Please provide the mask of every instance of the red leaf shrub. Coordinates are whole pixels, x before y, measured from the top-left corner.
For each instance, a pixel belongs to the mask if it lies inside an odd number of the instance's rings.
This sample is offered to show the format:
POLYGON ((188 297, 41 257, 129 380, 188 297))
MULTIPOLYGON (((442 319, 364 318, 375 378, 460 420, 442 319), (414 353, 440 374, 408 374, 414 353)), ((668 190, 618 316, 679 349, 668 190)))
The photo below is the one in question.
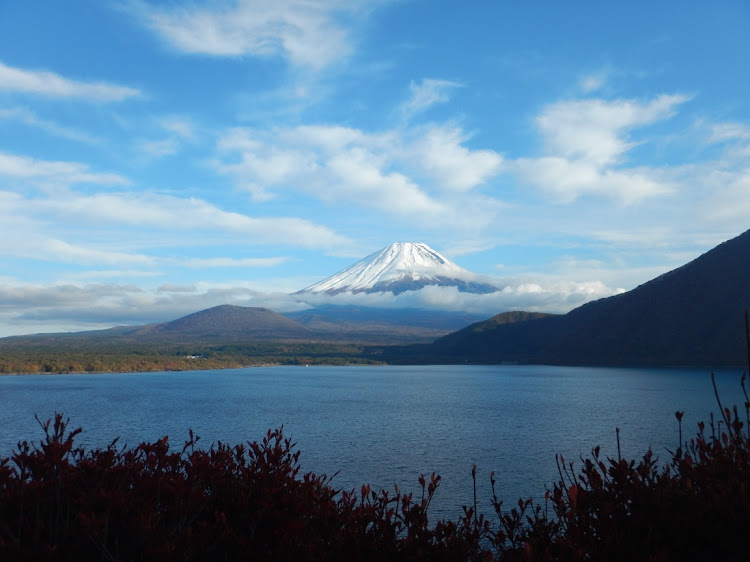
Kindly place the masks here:
POLYGON ((485 551, 480 545, 482 533, 471 521, 441 522, 430 528, 426 511, 440 481, 434 473, 428 483, 421 477, 423 495, 417 503, 410 494, 375 492, 363 485, 360 495, 335 490, 326 475, 299 474, 299 452, 281 430, 269 431, 262 441, 232 447, 220 442, 207 450, 198 449, 192 431, 181 452, 170 452, 167 437, 129 449, 119 448, 116 441, 105 448, 88 451, 73 446, 74 438, 81 430, 67 431, 68 422, 58 413, 53 420, 42 424, 46 437, 37 449, 23 441, 11 457, 0 460, 0 553, 2 559, 55 560, 222 560, 403 560, 419 559, 442 560, 469 559, 485 551))
POLYGON ((476 501, 455 521, 428 522, 428 508, 440 482, 440 476, 420 477, 421 497, 362 486, 359 492, 336 490, 327 476, 299 472, 299 452, 281 429, 269 431, 261 441, 232 446, 220 442, 206 450, 198 448, 192 430, 180 453, 170 450, 167 438, 128 449, 113 442, 105 448, 87 451, 73 444, 80 429, 70 431, 61 413, 41 424, 46 436, 37 448, 23 441, 11 457, 0 459, 0 560, 367 560, 582 560, 605 561, 659 560, 748 560, 748 549, 744 533, 750 519, 750 400, 746 401, 745 423, 736 410, 720 408, 722 420, 710 423, 710 436, 702 423, 696 436, 675 451, 667 463, 660 463, 650 450, 639 460, 601 458, 597 446, 578 471, 559 456, 560 479, 546 494, 544 507, 522 499, 508 511, 495 494, 494 473, 491 477, 496 522, 477 512, 476 501))

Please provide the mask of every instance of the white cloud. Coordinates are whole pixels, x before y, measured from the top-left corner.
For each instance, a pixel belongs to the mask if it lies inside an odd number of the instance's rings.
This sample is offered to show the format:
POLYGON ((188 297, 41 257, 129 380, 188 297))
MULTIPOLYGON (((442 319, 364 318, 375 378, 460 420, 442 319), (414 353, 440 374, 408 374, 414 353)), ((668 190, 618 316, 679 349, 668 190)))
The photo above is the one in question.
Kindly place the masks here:
POLYGON ((450 91, 456 88, 462 87, 462 84, 453 81, 425 78, 418 84, 413 81, 409 83, 410 98, 399 107, 399 112, 404 119, 409 119, 415 115, 424 111, 437 104, 444 103, 450 100, 450 91))
POLYGON ((538 158, 522 158, 515 162, 516 169, 523 180, 553 194, 558 202, 569 203, 586 194, 613 198, 625 204, 632 204, 650 197, 672 193, 676 188, 658 169, 640 168, 626 168, 626 153, 637 144, 628 137, 631 130, 672 116, 676 106, 688 100, 684 95, 662 95, 650 101, 586 99, 560 102, 547 106, 536 119, 536 123, 543 136, 547 154, 538 158))
MULTIPOLYGON (((218 305, 230 303, 243 306, 264 306, 280 304, 300 308, 299 304, 291 301, 288 296, 260 292, 246 284, 236 283, 230 285, 203 283, 187 286, 178 286, 166 284, 151 288, 119 283, 78 283, 72 282, 45 284, 24 283, 10 279, 0 279, 0 336, 45 332, 75 331, 108 328, 119 325, 136 325, 169 321, 191 313, 218 305)), ((281 306, 275 306, 274 310, 282 310, 281 306)))
POLYGON ((346 152, 335 155, 327 163, 327 168, 340 186, 335 192, 323 192, 323 197, 333 203, 340 198, 380 209, 386 212, 404 215, 419 214, 433 216, 442 214, 445 209, 443 205, 422 191, 419 186, 403 174, 398 172, 385 172, 381 157, 363 148, 353 148, 346 152))
POLYGON ((696 208, 700 208, 700 216, 705 219, 712 225, 720 225, 731 232, 744 231, 747 227, 747 218, 750 214, 750 126, 740 122, 711 123, 701 119, 696 122, 696 129, 703 134, 702 143, 718 145, 709 147, 718 154, 711 160, 695 162, 680 168, 682 183, 691 189, 696 208))
MULTIPOLYGON (((19 258, 29 258, 58 264, 134 266, 151 266, 156 263, 153 257, 131 251, 123 251, 120 244, 109 244, 102 242, 71 242, 61 239, 59 231, 64 230, 59 227, 51 227, 38 217, 13 220, 1 215, 3 224, 9 227, 5 235, 0 240, 0 256, 19 258), (54 231, 53 236, 48 233, 54 231)), ((27 203, 19 206, 17 200, 9 212, 17 213, 33 214, 34 206, 27 203)))
POLYGON ((284 144, 292 144, 298 142, 302 145, 311 149, 323 151, 327 155, 334 155, 353 146, 365 145, 380 150, 398 141, 395 135, 391 133, 367 133, 361 130, 337 125, 305 125, 295 128, 283 129, 279 131, 279 138, 283 140, 284 144))
MULTIPOLYGON (((706 142, 710 144, 721 144, 723 152, 721 156, 722 163, 724 168, 736 168, 737 163, 741 163, 744 167, 750 158, 750 125, 736 122, 714 123, 708 126, 709 132, 709 136, 706 142)), ((706 125, 701 120, 697 125, 706 125)))
POLYGON ((231 57, 247 55, 259 57, 283 56, 296 66, 319 69, 347 56, 351 50, 349 33, 346 27, 346 19, 363 8, 368 2, 342 2, 335 0, 321 0, 314 2, 303 0, 239 0, 235 2, 221 2, 205 8, 192 5, 184 5, 168 8, 141 3, 136 13, 174 48, 186 53, 231 57))
POLYGON ((455 287, 428 286, 418 291, 408 291, 395 296, 391 293, 355 293, 348 292, 331 295, 319 293, 291 295, 309 306, 319 306, 327 304, 395 308, 419 308, 486 313, 488 318, 498 313, 510 310, 539 311, 544 312, 565 313, 586 302, 616 294, 620 291, 608 287, 600 281, 579 282, 550 279, 544 280, 504 279, 495 281, 502 289, 496 292, 487 294, 474 294, 461 292, 455 287))
POLYGON ((396 295, 390 294, 343 293, 333 296, 322 294, 298 295, 263 292, 242 283, 180 285, 164 284, 151 288, 115 283, 88 283, 30 284, 9 280, 0 280, 0 327, 0 336, 39 332, 88 330, 123 325, 169 321, 194 312, 222 304, 266 307, 281 313, 327 304, 368 306, 394 308, 420 308, 461 311, 486 314, 488 318, 506 310, 542 311, 563 313, 585 302, 616 293, 599 282, 532 282, 520 280, 507 280, 504 290, 486 295, 476 295, 460 292, 455 288, 433 286, 396 295))
POLYGON ((85 82, 72 80, 48 71, 34 71, 15 68, 6 65, 0 62, 0 91, 7 91, 51 97, 81 99, 98 102, 115 102, 143 95, 137 89, 100 82, 85 82))
POLYGON ((48 239, 39 245, 38 249, 46 259, 66 263, 86 264, 143 265, 154 263, 154 259, 148 256, 98 249, 75 245, 56 239, 48 239))
POLYGON ((669 182, 660 181, 655 177, 659 174, 653 170, 637 170, 601 169, 585 161, 568 159, 560 157, 545 157, 536 159, 518 159, 515 164, 517 170, 524 181, 538 186, 554 195, 558 203, 570 203, 583 195, 595 195, 614 198, 625 204, 632 204, 649 197, 671 193, 675 190, 669 182))
POLYGON ((110 228, 135 226, 165 231, 209 231, 228 232, 240 237, 249 244, 275 243, 312 248, 330 248, 350 245, 350 241, 327 227, 294 217, 254 217, 235 212, 225 211, 203 200, 148 193, 98 193, 89 195, 67 192, 63 197, 43 199, 28 199, 22 201, 27 213, 43 214, 72 228, 81 225, 91 226, 105 224, 110 228))
POLYGON ((711 126, 711 134, 708 142, 721 142, 733 140, 750 140, 750 126, 743 123, 721 123, 711 126))
POLYGON ((747 228, 747 219, 750 215, 750 167, 745 167, 738 170, 716 170, 706 177, 706 185, 712 189, 704 211, 712 221, 722 222, 732 221, 737 223, 738 228, 747 228))
POLYGON ((652 101, 644 103, 632 100, 620 100, 608 101, 600 99, 591 99, 559 102, 547 106, 536 119, 536 123, 542 134, 549 153, 572 159, 580 159, 600 167, 619 163, 623 154, 633 146, 626 136, 631 129, 649 124, 673 115, 676 106, 688 100, 685 96, 675 95, 662 95, 652 101))
POLYGON ((60 185, 67 185, 83 183, 96 183, 106 185, 120 185, 129 183, 128 180, 116 174, 92 173, 87 165, 74 162, 38 160, 32 158, 0 152, 0 176, 7 176, 34 182, 38 181, 60 185))
POLYGON ((218 142, 218 150, 224 154, 229 154, 233 157, 216 165, 218 172, 234 176, 239 186, 251 192, 254 200, 261 202, 271 199, 273 195, 269 188, 300 179, 318 167, 317 157, 314 153, 292 147, 276 147, 260 139, 260 135, 248 129, 233 129, 218 142), (239 156, 239 162, 235 156, 239 156))
POLYGON ((20 308, 46 308, 52 306, 70 306, 79 307, 106 298, 134 293, 141 293, 143 289, 130 285, 90 284, 82 286, 68 283, 45 285, 14 282, 1 282, 0 287, 0 304, 7 309, 16 307, 20 308))
POLYGON ((268 200, 279 190, 300 190, 330 204, 351 203, 361 207, 375 209, 396 217, 407 217, 421 225, 440 223, 444 228, 450 223, 478 224, 491 219, 488 213, 493 213, 498 202, 470 192, 500 172, 503 157, 491 150, 472 150, 463 145, 468 138, 459 128, 434 125, 427 128, 408 130, 389 130, 373 134, 347 127, 316 125, 263 131, 254 129, 232 129, 221 138, 217 146, 218 159, 214 164, 218 172, 234 177, 237 185, 249 190, 257 202, 268 200), (485 209, 469 219, 463 213, 465 208, 485 209))
POLYGON ((423 136, 417 140, 414 146, 415 160, 436 184, 446 189, 462 192, 470 190, 484 183, 502 170, 503 157, 492 150, 471 150, 462 145, 469 138, 457 127, 433 126, 427 128, 423 136))

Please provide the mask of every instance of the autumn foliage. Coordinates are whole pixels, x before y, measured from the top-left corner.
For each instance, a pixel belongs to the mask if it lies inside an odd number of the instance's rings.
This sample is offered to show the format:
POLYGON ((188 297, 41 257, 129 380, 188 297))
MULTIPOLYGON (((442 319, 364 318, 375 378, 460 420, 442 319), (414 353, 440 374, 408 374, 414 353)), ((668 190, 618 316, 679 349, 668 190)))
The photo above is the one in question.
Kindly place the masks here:
MULTIPOLYGON (((36 446, 21 442, 12 456, 0 460, 0 560, 425 560, 573 560, 624 561, 747 560, 749 550, 745 532, 750 516, 750 399, 742 412, 719 405, 721 418, 699 426, 697 434, 660 462, 651 450, 639 460, 600 458, 598 447, 577 467, 558 456, 560 479, 548 490, 543 505, 521 499, 508 510, 493 493, 494 513, 487 517, 477 512, 476 501, 455 521, 428 521, 429 505, 440 484, 440 476, 419 477, 420 497, 398 491, 376 491, 364 484, 360 490, 336 490, 332 478, 299 471, 299 452, 281 430, 269 431, 261 441, 232 446, 220 443, 205 449, 196 446, 198 438, 191 433, 181 449, 171 450, 167 438, 125 449, 115 441, 105 448, 86 451, 73 443, 80 429, 70 430, 62 414, 41 424, 46 437, 36 446)), ((682 413, 676 412, 681 431, 682 413)))
POLYGON ((81 430, 68 431, 68 421, 59 414, 42 425, 46 435, 38 448, 22 442, 12 457, 0 460, 0 557, 4 560, 375 560, 421 559, 448 560, 466 559, 479 550, 479 536, 474 525, 463 520, 428 526, 427 509, 440 480, 435 474, 430 479, 420 478, 423 493, 419 499, 406 494, 371 491, 367 485, 356 492, 336 491, 326 476, 299 473, 299 452, 281 430, 269 431, 262 441, 233 446, 218 443, 207 450, 199 449, 192 431, 180 452, 170 451, 167 438, 128 449, 118 447, 116 440, 106 448, 88 451, 74 445, 74 438, 81 430))

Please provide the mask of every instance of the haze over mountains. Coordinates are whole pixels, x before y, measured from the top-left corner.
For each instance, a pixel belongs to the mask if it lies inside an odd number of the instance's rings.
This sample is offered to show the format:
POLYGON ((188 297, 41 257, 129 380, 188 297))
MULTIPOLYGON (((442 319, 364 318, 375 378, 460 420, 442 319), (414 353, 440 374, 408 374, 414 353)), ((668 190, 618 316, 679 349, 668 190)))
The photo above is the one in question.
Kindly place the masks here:
POLYGON ((354 342, 378 344, 398 344, 418 342, 428 342, 485 318, 470 314, 408 309, 396 310, 343 306, 329 306, 297 312, 281 314, 265 308, 222 305, 191 314, 170 322, 146 326, 131 330, 130 335, 137 338, 190 341, 222 341, 235 343, 243 341, 304 341, 327 342, 354 342))
MULTIPOLYGON (((508 310, 485 320, 493 311, 481 316, 460 312, 342 306, 323 306, 283 315, 265 308, 224 305, 200 311, 166 323, 69 334, 6 338, 15 342, 87 338, 136 341, 237 343, 259 341, 347 342, 391 346, 381 358, 393 363, 495 363, 508 362, 576 365, 744 365, 746 353, 743 311, 750 307, 750 230, 686 264, 631 291, 588 303, 562 315, 508 310)), ((434 284, 468 290, 489 291, 498 289, 472 279, 472 275, 423 244, 394 244, 302 292, 381 291, 416 291, 434 284)))
MULTIPOLYGON (((196 312, 168 322, 78 333, 82 339, 93 335, 138 341, 146 340, 167 342, 224 341, 235 343, 243 340, 264 341, 352 342, 378 344, 403 344, 427 342, 486 318, 488 314, 414 308, 381 308, 369 306, 339 305, 327 304, 324 298, 323 304, 281 314, 264 307, 222 305, 196 312)), ((455 264, 424 244, 396 243, 361 260, 349 268, 297 293, 302 299, 306 295, 339 295, 343 293, 394 294, 417 291, 427 286, 454 287, 459 291, 484 294, 499 289, 476 280, 477 276, 455 264)), ((77 338, 76 334, 66 334, 66 339, 77 338)))

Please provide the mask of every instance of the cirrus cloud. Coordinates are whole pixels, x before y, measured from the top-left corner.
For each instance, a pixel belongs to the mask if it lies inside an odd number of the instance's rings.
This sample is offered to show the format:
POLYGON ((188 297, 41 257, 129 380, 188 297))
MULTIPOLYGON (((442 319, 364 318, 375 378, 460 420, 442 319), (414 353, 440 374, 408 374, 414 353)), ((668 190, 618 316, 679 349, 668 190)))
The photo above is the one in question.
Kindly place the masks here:
POLYGON ((138 89, 101 82, 87 82, 70 79, 53 72, 36 70, 26 70, 12 67, 0 62, 0 91, 14 92, 60 98, 81 99, 98 102, 116 102, 131 98, 141 97, 142 93, 138 89))
POLYGON ((464 85, 454 81, 424 78, 418 83, 413 81, 409 83, 410 98, 399 107, 398 111, 404 119, 409 119, 415 115, 424 111, 437 104, 444 103, 450 100, 450 92, 454 89, 462 87, 464 85))
POLYGON ((351 50, 351 39, 348 24, 352 16, 373 2, 342 2, 334 0, 307 1, 303 0, 278 0, 271 2, 260 0, 239 0, 235 2, 215 3, 209 6, 183 5, 166 8, 143 2, 136 5, 135 14, 174 48, 184 53, 228 57, 250 56, 263 57, 282 56, 296 66, 320 69, 347 56, 351 50))
POLYGON ((6 153, 0 151, 0 176, 4 176, 37 183, 53 183, 59 185, 67 185, 83 183, 90 183, 108 185, 121 185, 130 183, 127 179, 117 174, 91 172, 88 165, 75 162, 42 160, 6 153))

